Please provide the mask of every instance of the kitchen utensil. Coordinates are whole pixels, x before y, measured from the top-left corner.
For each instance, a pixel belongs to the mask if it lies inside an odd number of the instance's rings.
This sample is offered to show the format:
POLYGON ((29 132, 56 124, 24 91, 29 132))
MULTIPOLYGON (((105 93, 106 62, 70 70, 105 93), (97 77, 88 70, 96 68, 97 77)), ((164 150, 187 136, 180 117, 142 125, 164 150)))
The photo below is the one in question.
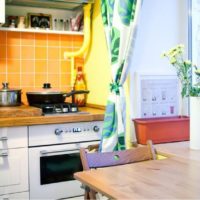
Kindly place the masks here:
POLYGON ((68 97, 72 96, 72 100, 74 99, 74 95, 77 94, 86 94, 90 92, 86 90, 80 90, 76 91, 74 90, 70 92, 64 92, 53 89, 51 87, 50 83, 44 83, 43 86, 42 90, 38 91, 28 92, 26 93, 29 104, 29 105, 38 104, 52 104, 61 103, 65 102, 66 97, 68 97))
POLYGON ((12 89, 8 87, 9 83, 5 82, 2 83, 3 86, 1 90, 0 88, 0 106, 17 106, 21 105, 21 89, 13 89, 12 87, 12 89))

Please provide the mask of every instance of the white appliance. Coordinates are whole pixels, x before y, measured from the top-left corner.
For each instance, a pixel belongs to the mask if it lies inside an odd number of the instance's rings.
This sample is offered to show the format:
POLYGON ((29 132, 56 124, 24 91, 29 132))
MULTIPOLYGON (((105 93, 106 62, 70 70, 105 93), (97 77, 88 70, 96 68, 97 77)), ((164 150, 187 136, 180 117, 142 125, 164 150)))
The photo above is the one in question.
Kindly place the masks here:
POLYGON ((76 171, 81 171, 82 169, 79 152, 80 147, 86 147, 91 144, 98 144, 102 130, 103 125, 103 121, 94 121, 92 122, 71 123, 63 124, 43 125, 29 126, 29 160, 30 182, 30 199, 58 199, 79 196, 84 194, 84 190, 83 190, 79 181, 74 180, 73 175, 76 171))

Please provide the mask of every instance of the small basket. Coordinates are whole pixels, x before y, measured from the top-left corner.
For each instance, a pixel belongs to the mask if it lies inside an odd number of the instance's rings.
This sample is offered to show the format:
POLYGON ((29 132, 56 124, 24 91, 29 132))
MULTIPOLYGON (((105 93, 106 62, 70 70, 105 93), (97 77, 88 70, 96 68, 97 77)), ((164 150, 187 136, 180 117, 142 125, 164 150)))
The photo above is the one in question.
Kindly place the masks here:
POLYGON ((154 144, 164 143, 171 142, 182 141, 189 140, 189 117, 185 116, 176 116, 174 117, 151 118, 138 118, 133 120, 134 122, 137 141, 140 144, 146 144, 147 140, 152 140, 154 144))

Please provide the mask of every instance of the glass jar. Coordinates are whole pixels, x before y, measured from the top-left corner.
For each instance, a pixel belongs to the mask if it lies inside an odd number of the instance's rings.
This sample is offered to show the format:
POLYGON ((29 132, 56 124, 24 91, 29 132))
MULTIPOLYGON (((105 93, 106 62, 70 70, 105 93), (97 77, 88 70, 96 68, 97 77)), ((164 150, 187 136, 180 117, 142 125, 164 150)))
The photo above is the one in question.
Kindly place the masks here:
POLYGON ((64 23, 63 19, 59 19, 58 24, 58 30, 62 30, 60 31, 64 30, 64 23))

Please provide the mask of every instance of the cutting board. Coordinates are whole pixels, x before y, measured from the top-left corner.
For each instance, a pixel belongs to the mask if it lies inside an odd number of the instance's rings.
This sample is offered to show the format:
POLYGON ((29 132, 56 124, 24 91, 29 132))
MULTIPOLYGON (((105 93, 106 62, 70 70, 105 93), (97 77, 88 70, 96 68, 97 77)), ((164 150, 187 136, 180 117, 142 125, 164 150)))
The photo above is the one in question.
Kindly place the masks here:
POLYGON ((33 107, 26 105, 20 105, 22 106, 6 107, 0 107, 0 118, 13 117, 22 117, 37 116, 41 116, 42 114, 42 110, 39 108, 33 107))

